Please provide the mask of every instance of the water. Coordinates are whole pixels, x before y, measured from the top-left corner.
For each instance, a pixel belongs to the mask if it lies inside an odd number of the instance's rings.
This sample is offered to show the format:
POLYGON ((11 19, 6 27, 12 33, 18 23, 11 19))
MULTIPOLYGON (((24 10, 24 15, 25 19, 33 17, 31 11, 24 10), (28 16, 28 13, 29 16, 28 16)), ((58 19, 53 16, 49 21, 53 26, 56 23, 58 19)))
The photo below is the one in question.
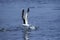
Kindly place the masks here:
POLYGON ((26 10, 27 10, 28 6, 30 8, 29 19, 29 23, 37 27, 40 27, 35 31, 31 31, 29 35, 30 40, 60 40, 60 0, 37 0, 39 1, 35 0, 36 1, 32 0, 24 0, 26 1, 22 0, 16 0, 18 1, 14 0, 9 0, 11 1, 4 0, 0 0, 0 40, 24 40, 23 36, 24 32, 23 34, 22 23, 21 12, 23 8, 26 10))

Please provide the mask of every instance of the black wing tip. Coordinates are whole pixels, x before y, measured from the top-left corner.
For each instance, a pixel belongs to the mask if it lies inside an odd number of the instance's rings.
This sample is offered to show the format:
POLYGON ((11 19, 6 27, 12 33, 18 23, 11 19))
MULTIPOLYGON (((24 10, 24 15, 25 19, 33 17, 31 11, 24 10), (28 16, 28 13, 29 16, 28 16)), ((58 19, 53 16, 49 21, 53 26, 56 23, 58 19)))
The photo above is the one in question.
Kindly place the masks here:
POLYGON ((22 9, 22 12, 24 12, 24 9, 22 9))
POLYGON ((22 17, 24 14, 24 9, 22 9, 22 17))
POLYGON ((22 9, 22 18, 23 20, 24 13, 24 9, 22 9))
POLYGON ((31 10, 28 8, 27 11, 28 12, 31 10))

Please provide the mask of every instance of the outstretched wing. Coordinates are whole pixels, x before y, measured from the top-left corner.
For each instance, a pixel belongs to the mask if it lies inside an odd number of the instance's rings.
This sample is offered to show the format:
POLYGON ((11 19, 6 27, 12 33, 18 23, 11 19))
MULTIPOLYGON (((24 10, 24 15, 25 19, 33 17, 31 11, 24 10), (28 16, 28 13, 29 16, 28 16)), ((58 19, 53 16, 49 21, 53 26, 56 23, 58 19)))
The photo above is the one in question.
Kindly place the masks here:
POLYGON ((24 12, 24 8, 22 11, 22 18, 24 25, 25 23, 24 12))

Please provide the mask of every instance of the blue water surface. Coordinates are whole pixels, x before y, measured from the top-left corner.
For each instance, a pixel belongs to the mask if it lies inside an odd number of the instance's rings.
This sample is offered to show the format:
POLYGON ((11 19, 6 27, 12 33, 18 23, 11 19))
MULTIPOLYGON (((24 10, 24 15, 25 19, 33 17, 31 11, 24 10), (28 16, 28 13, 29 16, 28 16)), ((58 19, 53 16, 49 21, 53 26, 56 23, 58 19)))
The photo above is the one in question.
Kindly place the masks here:
POLYGON ((35 31, 31 31, 29 35, 29 39, 32 40, 60 40, 60 0, 0 0, 0 40, 24 40, 23 36, 24 38, 23 33, 24 35, 23 31, 22 26, 23 28, 22 24, 22 20, 21 15, 22 11, 21 13, 22 9, 25 9, 25 13, 28 7, 29 9, 30 7, 30 12, 28 18, 29 16, 28 20, 29 18, 29 24, 31 24, 39 28, 35 31))

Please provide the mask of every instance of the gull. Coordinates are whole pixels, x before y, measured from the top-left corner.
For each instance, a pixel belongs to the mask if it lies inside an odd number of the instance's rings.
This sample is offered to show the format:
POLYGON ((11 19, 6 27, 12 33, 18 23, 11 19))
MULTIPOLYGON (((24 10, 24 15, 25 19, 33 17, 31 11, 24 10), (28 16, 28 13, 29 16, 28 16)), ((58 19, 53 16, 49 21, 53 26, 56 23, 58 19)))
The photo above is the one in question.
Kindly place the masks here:
POLYGON ((28 16, 30 9, 28 8, 26 13, 23 12, 25 12, 23 8, 22 13, 22 14, 23 26, 25 26, 27 28, 34 30, 36 29, 36 27, 30 24, 28 24, 28 16))

